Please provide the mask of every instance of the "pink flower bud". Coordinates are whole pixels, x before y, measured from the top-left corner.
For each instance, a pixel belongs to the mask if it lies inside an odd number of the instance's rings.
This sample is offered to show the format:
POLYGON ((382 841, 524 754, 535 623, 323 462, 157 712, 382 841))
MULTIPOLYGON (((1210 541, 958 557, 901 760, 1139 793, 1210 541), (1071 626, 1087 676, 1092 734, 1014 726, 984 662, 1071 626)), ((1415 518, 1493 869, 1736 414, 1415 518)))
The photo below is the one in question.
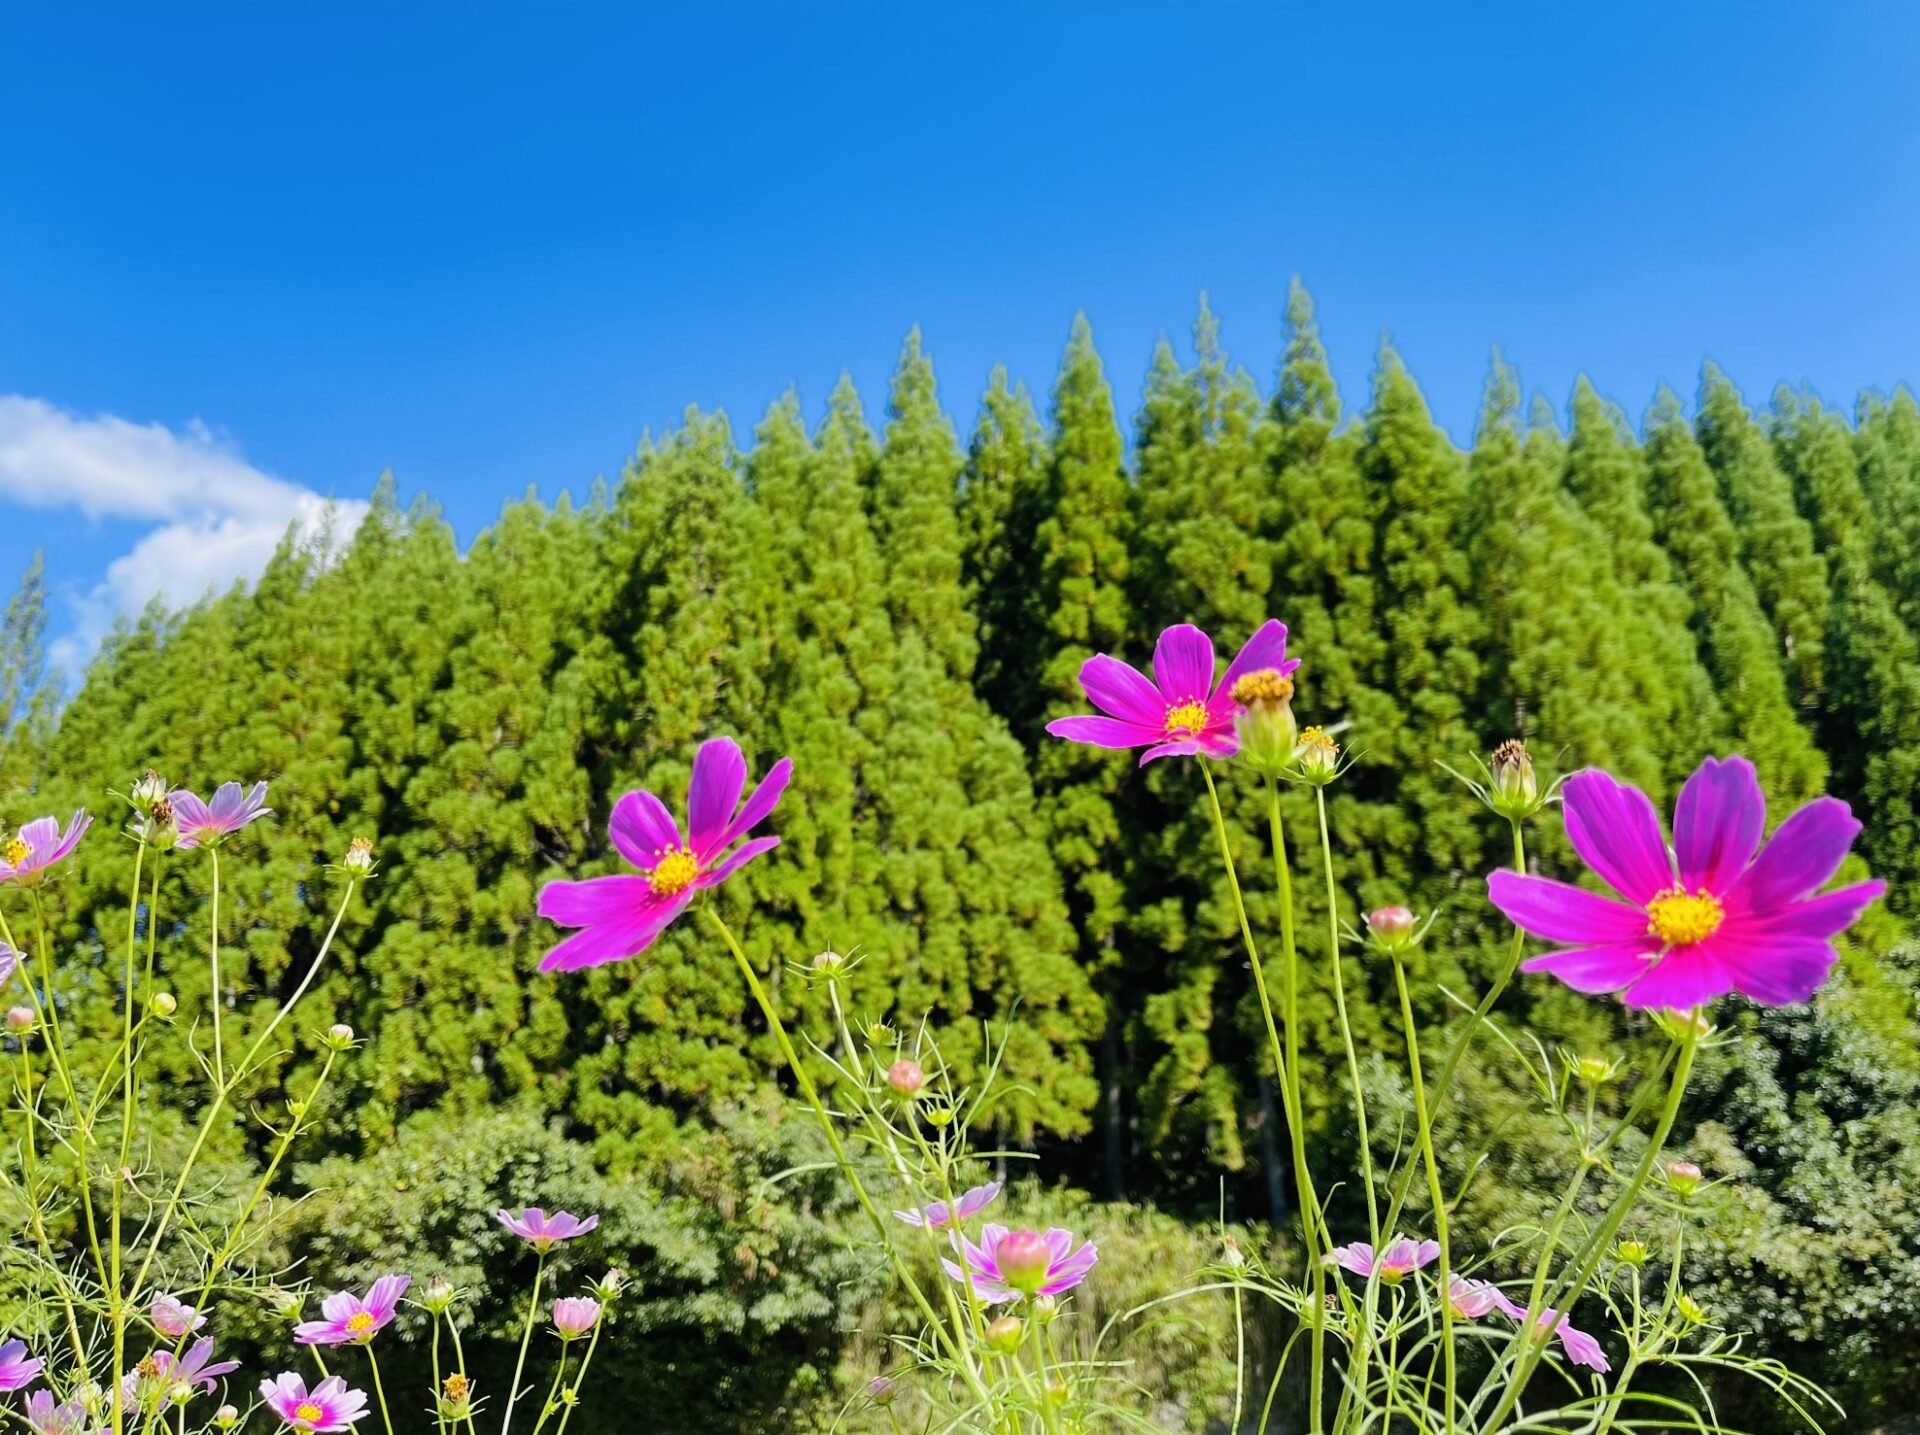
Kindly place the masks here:
POLYGON ((1039 1232, 1016 1230, 1003 1237, 993 1255, 1001 1279, 1007 1287, 1026 1295, 1034 1295, 1046 1283, 1055 1256, 1045 1237, 1039 1232))
POLYGON ((925 1077, 921 1066, 915 1061, 903 1058, 892 1065, 887 1074, 887 1082, 894 1091, 904 1097, 911 1098, 917 1095, 925 1085, 925 1077))
POLYGON ((559 1298, 554 1302, 552 1312, 554 1327, 563 1340, 571 1340, 590 1332, 598 1322, 601 1312, 600 1304, 588 1297, 559 1298))
POLYGON ((31 1008, 17 1005, 8 1010, 5 1017, 7 1027, 12 1033, 23 1034, 31 1031, 35 1024, 35 1015, 31 1008))
POLYGON ((1701 1169, 1694 1163, 1682 1160, 1676 1160, 1667 1166, 1667 1178, 1669 1186, 1675 1193, 1683 1197, 1689 1196, 1699 1189, 1703 1178, 1701 1169))
POLYGON ((1407 907, 1397 905, 1378 908, 1366 916, 1366 924, 1375 941, 1382 950, 1394 954, 1404 952, 1413 946, 1416 938, 1416 926, 1414 914, 1407 907))

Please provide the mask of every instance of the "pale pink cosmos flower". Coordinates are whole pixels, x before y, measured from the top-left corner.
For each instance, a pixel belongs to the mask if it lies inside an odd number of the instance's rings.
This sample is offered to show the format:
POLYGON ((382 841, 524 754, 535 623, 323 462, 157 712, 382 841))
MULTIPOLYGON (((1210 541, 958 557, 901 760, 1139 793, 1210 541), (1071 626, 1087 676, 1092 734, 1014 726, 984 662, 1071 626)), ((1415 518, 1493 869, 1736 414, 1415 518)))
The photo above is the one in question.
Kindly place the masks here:
POLYGON ((17 950, 4 941, 0 941, 0 986, 4 984, 20 966, 20 955, 17 950))
POLYGON ((1409 1274, 1437 1260, 1439 1253, 1438 1241, 1431 1240, 1417 1242, 1400 1236, 1388 1245, 1377 1257, 1372 1244, 1365 1242, 1357 1242, 1333 1249, 1323 1260, 1364 1278, 1378 1277, 1388 1284, 1396 1283, 1409 1274))
POLYGON ((591 1331, 600 1319, 601 1305, 587 1296, 555 1299, 552 1309, 552 1320, 556 1331, 563 1340, 573 1340, 591 1331))
POLYGON ((561 1243, 589 1233, 599 1225, 599 1215, 592 1215, 582 1219, 563 1209, 549 1216, 542 1208, 526 1207, 516 1214, 504 1209, 496 1210, 496 1217, 509 1231, 530 1243, 536 1251, 545 1254, 561 1243))
POLYGON ((540 962, 541 971, 570 971, 630 958, 649 947, 701 892, 724 881, 745 864, 778 846, 778 837, 744 838, 772 813, 791 776, 790 760, 778 760, 742 805, 747 766, 738 745, 726 737, 704 742, 695 754, 688 791, 685 835, 660 798, 644 789, 628 792, 613 806, 608 836, 622 857, 640 872, 575 881, 554 881, 542 886, 536 903, 540 915, 561 926, 580 929, 553 947, 540 962))
POLYGON ((203 1336, 192 1344, 177 1362, 170 1351, 155 1351, 122 1377, 123 1398, 130 1404, 143 1403, 168 1391, 179 1383, 209 1395, 215 1390, 219 1378, 238 1369, 238 1361, 213 1362, 214 1337, 203 1336))
POLYGON ((894 1211, 895 1218, 914 1227, 943 1228, 967 1220, 991 1204, 1001 1194, 1002 1184, 997 1181, 965 1191, 954 1203, 951 1213, 947 1201, 935 1201, 922 1208, 894 1211))
POLYGON ((216 845, 225 837, 272 812, 265 804, 267 785, 263 780, 244 792, 239 783, 230 781, 220 785, 209 804, 187 789, 176 789, 170 795, 179 834, 178 847, 183 850, 216 845))
POLYGON ((958 1230, 950 1231, 950 1241, 966 1266, 942 1258, 944 1271, 958 1283, 970 1280, 976 1296, 992 1304, 1041 1295, 1056 1296, 1084 1282, 1099 1257, 1096 1247, 1089 1241, 1075 1248, 1073 1233, 1056 1227, 1044 1233, 1009 1228, 990 1222, 983 1227, 981 1240, 977 1245, 958 1230))
POLYGON ((376 1279, 364 1299, 346 1291, 338 1292, 325 1298, 321 1306, 323 1320, 300 1322, 293 1330, 297 1342, 312 1345, 364 1344, 395 1318, 399 1300, 409 1287, 411 1278, 404 1275, 390 1275, 376 1279))
POLYGON ((25 1409, 25 1422, 34 1435, 81 1435, 89 1429, 91 1423, 83 1403, 77 1397, 58 1404, 52 1392, 43 1388, 33 1392, 28 1396, 25 1409))
POLYGON ((91 824, 91 819, 83 809, 75 812, 63 833, 54 817, 36 818, 24 824, 14 836, 0 841, 0 885, 10 881, 24 887, 38 886, 50 868, 70 855, 91 824))
POLYGON ((1553 1308, 1543 1310, 1536 1324, 1539 1329, 1551 1329, 1560 1342, 1567 1358, 1575 1364, 1585 1366, 1603 1374, 1610 1371, 1611 1366, 1597 1338, 1590 1334, 1577 1329, 1553 1308))
POLYGON ((1248 673, 1267 669, 1283 679, 1299 667, 1299 660, 1286 658, 1286 625, 1270 619, 1255 632, 1215 683, 1216 657, 1211 637, 1190 623, 1164 629, 1155 645, 1152 680, 1124 662, 1103 653, 1088 659, 1080 670, 1080 684, 1088 700, 1104 715, 1062 717, 1046 725, 1051 735, 1106 748, 1122 749, 1146 747, 1141 764, 1161 757, 1201 753, 1214 758, 1231 757, 1239 748, 1234 724, 1238 707, 1232 695, 1235 682, 1248 673))
POLYGON ((0 1392, 14 1392, 23 1388, 38 1376, 44 1364, 43 1360, 27 1358, 25 1341, 15 1338, 0 1344, 0 1392))
POLYGON ((1507 1296, 1497 1285, 1488 1281, 1466 1278, 1451 1272, 1449 1279, 1449 1300, 1456 1314, 1468 1320, 1478 1320, 1494 1310, 1514 1321, 1524 1320, 1525 1310, 1507 1296))
POLYGON ((203 1327, 207 1318, 194 1307, 185 1304, 174 1294, 162 1294, 150 1306, 149 1314, 157 1332, 164 1337, 177 1340, 203 1327))
POLYGON ((364 1392, 348 1387, 340 1376, 329 1376, 309 1390, 299 1374, 289 1372, 261 1383, 260 1392, 264 1402, 290 1426, 309 1435, 320 1435, 347 1430, 367 1413, 367 1398, 364 1392))

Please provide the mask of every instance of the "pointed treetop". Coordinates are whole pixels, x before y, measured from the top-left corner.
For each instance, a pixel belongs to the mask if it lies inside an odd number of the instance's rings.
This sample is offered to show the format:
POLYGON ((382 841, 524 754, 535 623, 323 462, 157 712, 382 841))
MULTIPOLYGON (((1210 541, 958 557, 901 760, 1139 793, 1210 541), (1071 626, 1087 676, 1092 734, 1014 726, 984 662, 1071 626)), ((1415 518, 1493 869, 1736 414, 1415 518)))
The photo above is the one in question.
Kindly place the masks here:
POLYGON ((1338 394, 1315 318, 1315 305, 1309 293, 1297 275, 1291 280, 1285 318, 1285 348, 1274 404, 1275 415, 1284 425, 1317 424, 1330 432, 1341 416, 1338 394))

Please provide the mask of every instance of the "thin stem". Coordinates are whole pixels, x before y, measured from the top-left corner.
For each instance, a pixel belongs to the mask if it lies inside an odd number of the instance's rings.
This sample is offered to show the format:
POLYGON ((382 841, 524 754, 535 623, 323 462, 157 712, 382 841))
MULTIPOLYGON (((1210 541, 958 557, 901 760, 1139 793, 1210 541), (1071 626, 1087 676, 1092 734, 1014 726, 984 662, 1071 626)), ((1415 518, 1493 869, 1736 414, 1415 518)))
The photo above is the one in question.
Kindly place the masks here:
POLYGON ((367 1348, 372 1377, 386 1435, 393 1435, 393 1428, 382 1383, 378 1361, 370 1343, 367 1348))
POLYGON ((533 1435, 538 1435, 557 1408, 556 1398, 561 1388, 561 1382, 564 1375, 568 1353, 568 1344, 563 1341, 559 1360, 556 1364, 553 1377, 550 1383, 549 1390, 534 1428, 533 1435))
POLYGON ((510 1427, 513 1411, 520 1392, 520 1384, 532 1332, 537 1319, 540 1291, 547 1254, 543 1251, 537 1257, 536 1272, 528 1308, 528 1313, 503 1418, 502 1435, 506 1435, 510 1427))
POLYGON ((554 1435, 564 1435, 572 1412, 577 1403, 579 1392, 583 1386, 607 1318, 605 1310, 595 1325, 572 1388, 574 1400, 565 1401, 560 1421, 554 1435))
POLYGON ((886 1221, 867 1192, 812 1079, 801 1060, 767 991, 731 930, 712 906, 702 908, 731 951, 738 967, 779 1046, 785 1060, 825 1136, 842 1173, 846 1177, 901 1282, 932 1329, 966 1371, 977 1396, 985 1403, 990 1396, 981 1378, 964 1358, 955 1332, 948 1332, 896 1248, 886 1221))
POLYGON ((23 1161, 26 1186, 25 1201, 36 1243, 49 1269, 54 1272, 55 1285, 60 1295, 79 1371, 85 1372, 89 1369, 85 1347, 77 1321, 77 1313, 69 1283, 60 1277, 58 1263, 47 1232, 36 1186, 38 1166, 34 1127, 36 1121, 30 1038, 24 1035, 20 1040, 24 1126, 23 1139, 23 1161))
POLYGON ((212 864, 212 880, 210 926, 210 951, 211 983, 210 1004, 212 1017, 214 1078, 217 1089, 225 1085, 224 1077, 221 1015, 222 999, 220 972, 220 931, 219 916, 221 883, 218 847, 215 843, 207 848, 212 864))
POLYGON ((1434 1146, 1432 1122, 1421 1066, 1416 1025, 1403 961, 1395 959, 1393 964, 1406 1041, 1421 1155, 1425 1166, 1439 1252, 1437 1274, 1440 1303, 1444 1373, 1444 1428, 1450 1435, 1455 1425, 1457 1377, 1450 1278, 1450 1239, 1446 1200, 1434 1146))
MULTIPOLYGON (((136 1114, 136 1089, 134 1063, 135 1000, 134 973, 141 871, 147 845, 144 834, 139 841, 129 900, 123 989, 124 1033, 122 1048, 122 1126, 119 1161, 112 1186, 109 1232, 110 1242, 110 1279, 107 1290, 112 1330, 114 1372, 125 1370, 125 1300, 121 1282, 124 1250, 121 1227, 122 1204, 136 1114)), ((119 1381, 114 1383, 112 1427, 122 1429, 124 1396, 119 1381)), ((156 857, 152 876, 153 900, 157 900, 159 865, 156 857)), ((149 921, 153 922, 153 906, 149 904, 149 921)))

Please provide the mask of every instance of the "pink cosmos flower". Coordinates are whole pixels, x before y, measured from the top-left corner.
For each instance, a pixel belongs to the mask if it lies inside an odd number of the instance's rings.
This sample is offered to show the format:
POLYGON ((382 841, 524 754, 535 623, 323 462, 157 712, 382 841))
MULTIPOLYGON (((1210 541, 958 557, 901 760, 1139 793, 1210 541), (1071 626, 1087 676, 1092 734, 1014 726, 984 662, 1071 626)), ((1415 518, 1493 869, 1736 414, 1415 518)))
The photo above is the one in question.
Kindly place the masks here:
POLYGON ((15 1338, 0 1344, 0 1392, 13 1392, 22 1389, 40 1373, 44 1362, 39 1359, 27 1359, 25 1341, 15 1338))
POLYGON ((139 1403, 168 1391, 179 1383, 209 1395, 215 1390, 219 1378, 238 1369, 238 1361, 211 1362, 214 1346, 214 1337, 204 1336, 194 1342, 176 1363, 173 1354, 167 1351, 154 1351, 123 1376, 122 1386, 127 1403, 139 1403))
POLYGON ((24 887, 36 886, 43 880, 48 869, 70 855, 91 824, 91 819, 83 809, 75 812, 63 833, 54 817, 47 816, 24 823, 15 836, 0 842, 0 884, 13 881, 24 887))
POLYGON ((1236 752, 1234 686, 1244 674, 1267 669, 1284 678, 1299 667, 1299 659, 1286 659, 1286 625, 1270 619, 1256 631, 1215 684, 1215 653, 1212 641, 1201 629, 1184 623, 1163 630, 1155 646, 1152 681, 1129 665, 1102 653, 1085 661, 1079 680, 1087 698, 1105 716, 1072 716, 1048 723, 1048 733, 1071 740, 1114 749, 1146 747, 1141 764, 1159 757, 1200 753, 1222 759, 1236 752))
POLYGON ((953 1247, 965 1263, 965 1267, 943 1258, 942 1266, 951 1278, 965 1284, 970 1272, 975 1295, 993 1304, 1039 1295, 1056 1296, 1084 1281, 1098 1259, 1097 1248, 1089 1241, 1075 1249, 1073 1233, 1057 1227, 1042 1233, 989 1223, 983 1227, 981 1241, 976 1245, 956 1229, 949 1234, 953 1247))
POLYGON ((1456 1314, 1468 1320, 1477 1320, 1496 1310, 1511 1320, 1518 1321, 1525 1318, 1525 1309, 1510 1299, 1498 1286, 1491 1282, 1463 1277, 1457 1273, 1449 1273, 1449 1299, 1456 1314))
POLYGON ((367 1413, 367 1398, 364 1392, 349 1388, 340 1376, 331 1376, 321 1381, 309 1391, 299 1374, 290 1372, 260 1383, 260 1393, 266 1404, 294 1429, 316 1435, 347 1430, 367 1413))
POLYGON ((198 1330, 206 1324, 206 1317, 198 1312, 196 1308, 184 1304, 175 1294, 162 1294, 150 1306, 149 1314, 155 1328, 162 1337, 176 1340, 198 1330))
POLYGON ((370 1342, 375 1333, 394 1319, 399 1301, 410 1285, 410 1276, 390 1275, 375 1280, 365 1299, 344 1291, 325 1297, 321 1306, 323 1320, 300 1322, 293 1328, 296 1342, 312 1345, 364 1344, 370 1342))
POLYGON ((540 964, 542 971, 574 970, 632 957, 647 948, 701 891, 722 882, 743 865, 779 845, 778 837, 755 838, 729 850, 772 812, 789 781, 791 761, 781 758, 741 806, 747 766, 738 745, 726 737, 703 742, 695 757, 688 791, 686 836, 657 796, 644 790, 624 794, 613 809, 607 832, 615 847, 641 874, 547 883, 538 896, 539 913, 562 927, 582 928, 549 951, 540 964))
POLYGON ((0 985, 4 985, 20 964, 20 953, 4 941, 0 941, 0 985))
POLYGON ((553 1302, 552 1315, 554 1327, 563 1340, 572 1340, 591 1331, 600 1319, 601 1307, 597 1301, 586 1297, 559 1298, 553 1302))
POLYGON ((517 1215, 504 1209, 496 1210, 496 1216, 509 1231, 530 1243, 537 1252, 546 1253, 562 1242, 587 1234, 596 1228, 599 1222, 598 1214, 580 1218, 564 1210, 558 1211, 549 1216, 542 1208, 528 1207, 522 1209, 517 1215))
POLYGON ((57 1404, 51 1391, 43 1388, 32 1392, 26 1400, 25 1422, 35 1435, 81 1435, 89 1428, 90 1422, 83 1403, 77 1398, 57 1404))
POLYGON ((1439 1253, 1438 1241, 1431 1240, 1417 1242, 1400 1236, 1393 1241, 1376 1257, 1373 1246, 1366 1242, 1356 1242, 1331 1250, 1323 1260, 1364 1278, 1371 1278, 1377 1274, 1383 1282, 1395 1284, 1409 1274, 1437 1260, 1439 1253))
POLYGON ((893 1213, 897 1219, 911 1226, 927 1228, 943 1228, 967 1220, 992 1203, 1002 1191, 1002 1183, 996 1181, 967 1191, 957 1198, 951 1213, 946 1201, 935 1201, 922 1208, 910 1210, 897 1210, 893 1213))
POLYGON ((177 846, 182 850, 215 845, 225 837, 273 811, 265 805, 267 785, 263 780, 244 793, 237 781, 220 784, 210 803, 204 802, 188 789, 176 789, 168 796, 174 810, 179 837, 177 846))
POLYGON ((1619 901, 1545 878, 1500 871, 1489 879, 1490 899, 1517 927, 1565 947, 1526 961, 1525 970, 1549 972, 1582 993, 1619 993, 1633 1007, 1692 1009, 1733 991, 1770 1006, 1805 1002, 1837 960, 1832 941, 1886 890, 1884 882, 1868 881, 1813 897, 1842 863, 1861 827, 1843 801, 1818 798, 1791 814, 1762 847, 1766 806, 1751 762, 1736 758, 1706 760, 1686 782, 1676 804, 1670 853, 1652 804, 1643 793, 1594 768, 1575 774, 1564 786, 1565 827, 1570 841, 1584 862, 1626 901, 1619 901))
MULTIPOLYGON (((1536 1324, 1542 1330, 1551 1328, 1559 1340, 1568 1359, 1576 1364, 1588 1367, 1600 1373, 1607 1373, 1611 1367, 1597 1338, 1572 1326, 1570 1322, 1563 1320, 1556 1310, 1549 1308, 1543 1310, 1536 1324)), ((1518 1318, 1524 1318, 1524 1312, 1518 1318)))

